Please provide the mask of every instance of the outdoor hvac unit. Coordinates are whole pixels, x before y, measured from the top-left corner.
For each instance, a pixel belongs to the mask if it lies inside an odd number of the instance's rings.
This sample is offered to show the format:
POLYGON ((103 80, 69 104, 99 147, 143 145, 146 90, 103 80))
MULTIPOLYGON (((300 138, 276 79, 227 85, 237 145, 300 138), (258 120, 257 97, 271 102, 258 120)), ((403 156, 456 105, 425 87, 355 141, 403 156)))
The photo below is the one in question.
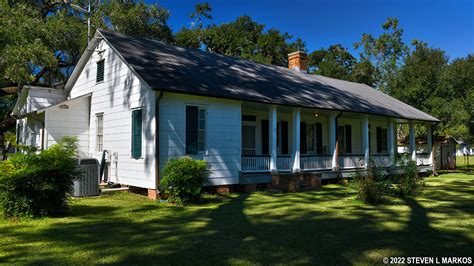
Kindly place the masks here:
POLYGON ((97 196, 100 194, 99 177, 99 163, 97 159, 91 158, 84 158, 77 161, 83 175, 78 179, 74 181, 73 188, 73 196, 78 197, 97 196))

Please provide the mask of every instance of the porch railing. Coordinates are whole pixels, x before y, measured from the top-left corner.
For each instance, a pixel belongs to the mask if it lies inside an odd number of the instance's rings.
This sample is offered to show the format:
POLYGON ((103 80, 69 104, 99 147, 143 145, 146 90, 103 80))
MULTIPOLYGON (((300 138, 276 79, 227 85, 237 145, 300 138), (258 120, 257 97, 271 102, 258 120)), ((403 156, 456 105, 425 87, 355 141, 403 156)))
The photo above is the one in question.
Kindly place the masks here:
POLYGON ((339 166, 341 169, 354 168, 359 168, 364 167, 365 156, 363 154, 361 155, 345 155, 339 156, 339 166))
POLYGON ((268 172, 270 169, 270 163, 271 157, 266 155, 242 155, 242 164, 241 166, 242 172, 268 172))
POLYGON ((378 155, 372 155, 371 159, 375 165, 376 166, 380 167, 381 166, 390 166, 390 156, 387 154, 380 155, 380 154, 378 155))
POLYGON ((430 154, 428 153, 419 153, 421 154, 416 154, 417 165, 430 165, 430 154))
POLYGON ((332 167, 332 156, 326 155, 301 155, 300 160, 300 165, 302 170, 312 170, 327 169, 331 169, 332 167))
POLYGON ((277 159, 277 169, 280 171, 288 171, 292 168, 290 167, 291 163, 291 156, 278 156, 277 159))

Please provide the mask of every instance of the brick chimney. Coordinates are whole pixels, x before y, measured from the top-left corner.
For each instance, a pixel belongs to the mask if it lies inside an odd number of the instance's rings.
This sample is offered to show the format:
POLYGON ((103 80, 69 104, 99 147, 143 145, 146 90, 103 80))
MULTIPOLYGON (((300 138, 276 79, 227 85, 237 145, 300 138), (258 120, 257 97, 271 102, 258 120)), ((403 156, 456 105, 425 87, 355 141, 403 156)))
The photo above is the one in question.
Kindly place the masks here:
POLYGON ((307 73, 308 68, 307 65, 307 56, 305 52, 299 51, 298 51, 288 54, 288 68, 291 69, 298 70, 296 71, 307 73))

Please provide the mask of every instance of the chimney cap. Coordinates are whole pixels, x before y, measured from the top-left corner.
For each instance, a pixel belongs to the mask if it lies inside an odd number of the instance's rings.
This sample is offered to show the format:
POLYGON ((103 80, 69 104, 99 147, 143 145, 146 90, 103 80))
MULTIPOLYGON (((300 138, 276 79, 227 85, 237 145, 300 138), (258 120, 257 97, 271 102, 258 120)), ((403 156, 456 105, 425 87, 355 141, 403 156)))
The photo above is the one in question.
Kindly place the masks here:
POLYGON ((288 54, 288 56, 301 55, 305 55, 305 56, 307 55, 306 52, 299 50, 288 54))

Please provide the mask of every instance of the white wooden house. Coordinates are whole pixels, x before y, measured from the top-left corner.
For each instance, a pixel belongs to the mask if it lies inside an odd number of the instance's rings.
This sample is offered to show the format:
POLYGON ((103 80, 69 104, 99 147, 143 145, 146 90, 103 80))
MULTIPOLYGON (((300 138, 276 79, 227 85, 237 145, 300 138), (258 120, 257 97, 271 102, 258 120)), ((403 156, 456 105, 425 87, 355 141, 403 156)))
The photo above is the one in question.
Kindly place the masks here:
POLYGON ((164 164, 170 159, 186 155, 208 161, 211 167, 211 184, 217 186, 271 182, 273 174, 311 172, 324 178, 366 167, 371 156, 380 165, 391 167, 396 151, 396 123, 410 124, 410 150, 412 158, 427 167, 432 167, 431 134, 428 134, 427 154, 417 156, 414 139, 414 123, 424 123, 430 127, 437 119, 366 85, 319 76, 306 74, 305 54, 301 52, 290 54, 288 68, 260 64, 249 60, 238 59, 102 30, 98 30, 77 65, 65 88, 65 101, 19 115, 18 124, 30 126, 30 122, 40 119, 44 136, 39 146, 46 148, 63 136, 79 136, 81 156, 100 158, 105 149, 111 154, 109 174, 111 181, 156 191, 164 164))

